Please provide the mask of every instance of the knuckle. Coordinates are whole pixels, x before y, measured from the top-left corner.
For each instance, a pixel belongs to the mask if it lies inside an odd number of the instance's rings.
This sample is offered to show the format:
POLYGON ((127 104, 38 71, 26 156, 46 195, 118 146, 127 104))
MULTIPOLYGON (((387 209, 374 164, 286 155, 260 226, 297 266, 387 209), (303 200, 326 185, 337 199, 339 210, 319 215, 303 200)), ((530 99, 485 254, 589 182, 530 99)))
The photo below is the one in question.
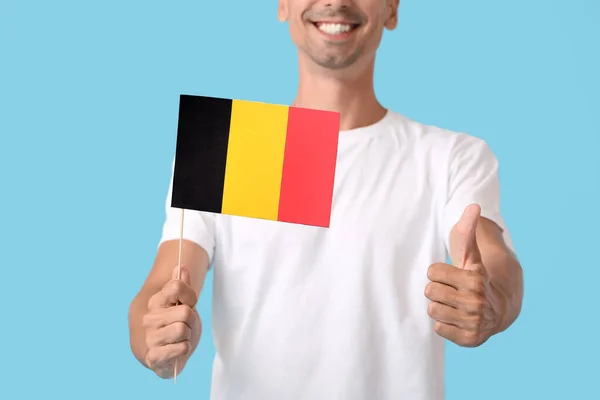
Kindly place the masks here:
POLYGON ((180 293, 181 292, 182 284, 184 283, 178 280, 172 280, 166 283, 163 289, 163 291, 170 297, 171 297, 180 293))
POLYGON ((188 355, 191 350, 191 345, 190 341, 186 340, 185 341, 179 342, 177 346, 176 355, 177 357, 184 356, 188 355))
POLYGON ((156 337, 156 333, 154 332, 149 332, 146 334, 145 341, 146 346, 149 350, 154 348, 157 342, 156 337))
POLYGON ((472 275, 468 278, 467 283, 468 288, 471 292, 478 293, 476 294, 482 293, 483 289, 483 281, 480 276, 476 275, 472 275))
POLYGON ((473 331, 478 333, 482 331, 482 328, 484 324, 484 320, 482 316, 478 315, 479 316, 476 316, 474 323, 474 327, 473 331))
POLYGON ((147 363, 150 365, 147 365, 151 368, 155 368, 158 361, 157 357, 157 353, 155 349, 153 348, 149 348, 146 357, 147 363))
POLYGON ((158 315, 155 311, 150 311, 145 314, 142 318, 142 326, 147 329, 150 329, 156 327, 159 322, 160 317, 159 313, 158 315))
POLYGON ((180 280, 176 280, 175 282, 174 280, 174 285, 176 292, 177 293, 179 294, 185 292, 189 287, 184 281, 180 280))
POLYGON ((483 314, 485 306, 485 303, 483 299, 479 298, 476 298, 473 305, 473 310, 475 314, 479 317, 483 314))
POLYGON ((183 281, 179 280, 173 280, 172 282, 173 290, 175 290, 177 292, 181 292, 183 289, 185 285, 185 284, 183 281))
POLYGON ((483 299, 479 295, 475 294, 469 294, 466 298, 464 306, 465 306, 465 310, 468 314, 473 315, 477 315, 483 313, 484 304, 483 299))
POLYGON ((177 294, 179 281, 171 280, 164 286, 163 290, 167 295, 171 296, 175 294, 177 294))
POLYGON ((462 340, 465 346, 467 346, 471 347, 476 345, 477 344, 478 336, 476 333, 472 332, 464 332, 462 336, 462 340))
POLYGON ((192 320, 194 315, 194 313, 192 309, 190 307, 186 306, 182 306, 181 316, 182 320, 188 322, 192 320))
POLYGON ((177 339, 187 338, 189 329, 187 325, 182 322, 178 322, 180 323, 176 323, 174 328, 175 330, 175 334, 177 339))
POLYGON ((470 332, 479 332, 482 324, 482 317, 479 315, 475 315, 469 319, 468 328, 470 332))

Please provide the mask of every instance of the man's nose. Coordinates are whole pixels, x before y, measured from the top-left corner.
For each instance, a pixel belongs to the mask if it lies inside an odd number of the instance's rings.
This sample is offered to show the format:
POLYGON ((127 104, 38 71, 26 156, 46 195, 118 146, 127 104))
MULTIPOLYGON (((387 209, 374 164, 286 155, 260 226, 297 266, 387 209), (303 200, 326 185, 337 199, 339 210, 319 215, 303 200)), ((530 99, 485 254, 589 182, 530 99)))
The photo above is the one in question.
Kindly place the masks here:
POLYGON ((329 7, 337 9, 344 8, 350 8, 353 4, 354 0, 327 0, 323 2, 325 7, 329 7))

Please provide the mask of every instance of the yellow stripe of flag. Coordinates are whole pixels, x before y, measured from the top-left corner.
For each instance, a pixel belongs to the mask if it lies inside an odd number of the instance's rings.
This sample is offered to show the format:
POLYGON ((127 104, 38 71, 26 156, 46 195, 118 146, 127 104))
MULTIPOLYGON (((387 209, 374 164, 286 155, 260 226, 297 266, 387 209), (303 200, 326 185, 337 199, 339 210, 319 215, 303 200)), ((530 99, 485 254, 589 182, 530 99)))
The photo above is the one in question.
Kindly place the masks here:
POLYGON ((277 220, 288 117, 288 107, 280 105, 234 100, 232 108, 223 195, 222 213, 234 215, 251 215, 257 218, 277 220))

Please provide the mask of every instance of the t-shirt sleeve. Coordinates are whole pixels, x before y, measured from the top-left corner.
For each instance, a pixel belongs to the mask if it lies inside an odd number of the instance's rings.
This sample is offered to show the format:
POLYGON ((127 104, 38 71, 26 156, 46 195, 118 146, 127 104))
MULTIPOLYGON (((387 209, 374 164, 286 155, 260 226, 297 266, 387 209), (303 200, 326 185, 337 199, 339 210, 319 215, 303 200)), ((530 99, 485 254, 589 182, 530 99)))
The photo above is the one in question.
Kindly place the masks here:
POLYGON ((453 142, 449 155, 447 181, 447 195, 443 215, 443 233, 446 246, 449 250, 450 233, 453 227, 459 220, 468 204, 477 203, 481 208, 481 215, 497 224, 503 231, 503 237, 510 250, 514 252, 514 248, 511 237, 500 211, 500 186, 498 172, 498 161, 491 149, 484 140, 464 134, 458 134, 453 142))
MULTIPOLYGON (((213 260, 215 245, 215 214, 186 209, 184 211, 183 238, 197 244, 207 252, 209 259, 209 263, 212 264, 213 260)), ((171 175, 165 206, 166 210, 166 218, 163 227, 159 245, 166 241, 173 240, 179 240, 180 236, 181 209, 172 207, 171 202, 173 186, 173 175, 171 175)))

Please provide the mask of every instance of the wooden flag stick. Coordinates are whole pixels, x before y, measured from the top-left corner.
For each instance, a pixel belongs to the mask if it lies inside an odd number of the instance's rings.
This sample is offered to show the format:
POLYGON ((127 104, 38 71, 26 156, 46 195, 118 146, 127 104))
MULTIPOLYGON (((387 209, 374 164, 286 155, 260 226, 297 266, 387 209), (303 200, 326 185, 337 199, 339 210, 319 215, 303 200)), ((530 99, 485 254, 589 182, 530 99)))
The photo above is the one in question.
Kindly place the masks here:
MULTIPOLYGON (((177 273, 177 280, 181 280, 181 271, 182 249, 183 238, 184 216, 184 209, 181 209, 180 229, 179 246, 178 256, 177 273)), ((176 384, 177 375, 178 369, 178 359, 175 360, 174 371, 174 384, 176 384)))
POLYGON ((182 249, 183 237, 184 217, 184 209, 181 209, 180 230, 179 244, 178 259, 178 263, 177 280, 181 279, 181 269, 182 249))

